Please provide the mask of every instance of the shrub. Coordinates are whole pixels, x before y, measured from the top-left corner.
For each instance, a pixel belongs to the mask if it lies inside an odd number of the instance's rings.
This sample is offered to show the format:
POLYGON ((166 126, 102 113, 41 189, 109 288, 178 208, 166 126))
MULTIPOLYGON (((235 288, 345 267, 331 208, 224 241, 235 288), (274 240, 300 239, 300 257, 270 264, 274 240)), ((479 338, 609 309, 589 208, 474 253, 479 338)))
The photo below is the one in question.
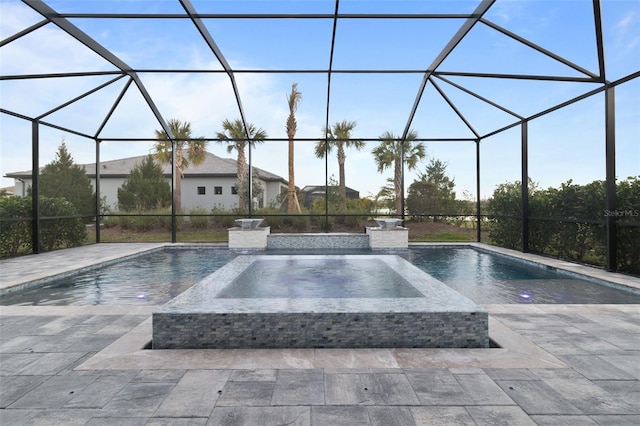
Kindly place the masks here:
MULTIPOLYGON (((640 274, 640 246, 639 242, 640 228, 634 224, 640 215, 640 177, 630 177, 625 180, 619 180, 617 184, 617 210, 611 212, 605 209, 605 181, 596 181, 583 185, 574 184, 571 180, 561 184, 559 188, 538 189, 530 180, 529 189, 529 224, 529 248, 532 252, 552 255, 563 259, 600 265, 606 265, 606 231, 605 224, 607 215, 616 215, 617 237, 617 267, 619 271, 640 274)), ((488 212, 492 219, 489 229, 489 236, 493 243, 504 247, 522 249, 521 192, 520 182, 501 184, 496 188, 488 204, 488 212)))
MULTIPOLYGON (((48 251, 61 247, 73 247, 82 245, 87 236, 85 225, 74 206, 63 198, 56 198, 40 197, 40 249, 48 251)), ((32 250, 32 197, 11 197, 0 199, 0 214, 3 220, 0 230, 0 256, 5 257, 14 256, 23 251, 32 250)))
POLYGON ((215 207, 211 209, 211 213, 214 217, 209 220, 217 227, 226 228, 230 228, 236 226, 234 220, 238 217, 242 217, 241 213, 237 212, 237 217, 233 211, 228 211, 219 207, 215 207))
POLYGON ((209 221, 206 210, 202 208, 195 208, 190 211, 190 224, 191 228, 196 229, 206 229, 208 225, 208 221, 209 221))
POLYGON ((263 226, 271 226, 272 231, 284 231, 288 230, 302 232, 310 231, 311 227, 311 222, 309 217, 305 215, 294 214, 292 215, 277 215, 266 217, 265 221, 263 226))
POLYGON ((73 204, 61 198, 54 198, 40 197, 40 213, 41 217, 40 228, 40 243, 43 250, 48 251, 58 247, 73 247, 82 245, 87 236, 84 222, 79 218, 74 218, 78 213, 73 204))
POLYGON ((150 215, 143 215, 137 216, 128 217, 130 229, 135 231, 140 232, 150 231, 158 227, 158 217, 150 215))
POLYGON ((0 257, 8 257, 17 255, 19 251, 31 246, 31 213, 32 209, 31 202, 31 197, 4 197, 0 199, 0 216, 3 220, 0 223, 0 257))
MULTIPOLYGON (((152 212, 157 215, 154 222, 160 229, 171 230, 172 228, 171 208, 165 208, 163 209, 157 209, 152 212)), ((176 216, 176 227, 180 228, 184 221, 184 216, 176 216)))
MULTIPOLYGON (((126 215, 114 215, 109 219, 109 223, 114 223, 118 225, 124 230, 130 230, 138 232, 143 232, 160 229, 169 230, 171 229, 172 223, 169 209, 149 210, 131 212, 126 215)), ((182 217, 177 217, 177 222, 179 225, 182 221, 182 217)))

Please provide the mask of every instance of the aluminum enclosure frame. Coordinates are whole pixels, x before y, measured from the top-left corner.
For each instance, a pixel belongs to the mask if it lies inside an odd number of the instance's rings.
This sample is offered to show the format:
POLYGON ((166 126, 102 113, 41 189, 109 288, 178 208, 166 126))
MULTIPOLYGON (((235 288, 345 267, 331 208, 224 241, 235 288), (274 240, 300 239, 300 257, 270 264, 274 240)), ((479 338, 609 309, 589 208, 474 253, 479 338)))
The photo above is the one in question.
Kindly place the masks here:
MULTIPOLYGON (((43 20, 1 41, 0 48, 48 25, 54 25, 114 66, 116 71, 11 75, 0 75, 0 80, 22 80, 86 76, 114 76, 111 80, 38 116, 26 116, 2 107, 0 112, 30 122, 32 129, 32 171, 39 171, 39 127, 45 126, 61 130, 84 138, 95 143, 96 166, 100 165, 100 144, 105 141, 118 141, 122 139, 106 138, 101 133, 127 91, 133 86, 138 90, 161 128, 166 132, 174 147, 178 140, 172 134, 165 118, 139 76, 142 73, 223 73, 228 76, 247 140, 250 141, 247 119, 235 76, 245 73, 312 73, 326 76, 326 114, 324 118, 325 128, 329 128, 330 109, 332 104, 331 81, 333 74, 399 74, 422 75, 422 79, 406 121, 400 140, 406 140, 427 86, 432 85, 473 134, 473 138, 457 138, 450 141, 473 141, 476 145, 476 178, 477 194, 476 205, 477 237, 479 242, 482 216, 480 210, 480 166, 481 144, 485 139, 518 126, 521 130, 522 226, 522 251, 528 251, 528 223, 530 219, 528 205, 528 123, 538 118, 572 104, 602 93, 605 97, 605 118, 606 208, 613 211, 616 205, 615 148, 616 148, 614 91, 616 86, 640 77, 640 70, 614 81, 607 81, 603 37, 603 26, 600 0, 593 0, 593 24, 598 62, 598 72, 594 73, 488 20, 484 16, 495 4, 497 0, 481 0, 473 12, 466 14, 394 14, 340 13, 340 0, 335 0, 334 12, 323 14, 260 13, 230 14, 200 13, 189 0, 177 0, 185 13, 156 13, 142 14, 106 13, 64 13, 57 11, 41 0, 22 0, 25 4, 41 15, 43 20), (204 23, 203 19, 228 19, 233 18, 260 19, 325 19, 333 22, 329 60, 326 69, 294 69, 256 70, 236 69, 231 66, 204 23), (443 19, 458 19, 462 21, 458 30, 446 45, 425 69, 336 69, 333 64, 337 24, 344 19, 443 19), (135 69, 72 23, 71 18, 99 19, 181 19, 190 21, 221 66, 220 70, 169 69, 135 69), (475 25, 483 25, 544 55, 578 72, 580 76, 570 77, 548 75, 462 72, 439 70, 440 66, 475 25), (449 79, 461 77, 588 83, 590 88, 582 94, 527 118, 449 79), (126 84, 95 133, 89 134, 48 121, 48 116, 124 78, 126 84), (444 92, 439 84, 450 85, 514 117, 513 123, 481 135, 444 92)), ((606 219, 607 269, 616 271, 616 217, 610 214, 606 219)), ((33 253, 39 253, 38 173, 33 173, 33 208, 32 229, 33 253)), ((176 213, 175 204, 172 208, 172 242, 176 242, 176 213)), ((328 155, 325 155, 325 185, 329 186, 328 155)), ((172 192, 176 181, 175 148, 172 170, 172 192)), ((101 224, 99 206, 96 201, 96 224, 101 224)), ((252 171, 251 144, 249 144, 248 169, 252 171)), ((420 138, 415 141, 443 141, 443 138, 420 138)), ((96 242, 100 242, 100 226, 96 226, 96 242)), ((100 176, 96 176, 96 193, 99 194, 100 176)), ((276 138, 266 138, 264 142, 284 140, 276 138)), ((325 219, 329 218, 328 203, 326 203, 325 219)), ((401 218, 405 219, 404 198, 401 218)), ((402 189, 404 194, 405 178, 403 174, 402 189)), ((151 141, 155 139, 140 138, 139 141, 151 141)))

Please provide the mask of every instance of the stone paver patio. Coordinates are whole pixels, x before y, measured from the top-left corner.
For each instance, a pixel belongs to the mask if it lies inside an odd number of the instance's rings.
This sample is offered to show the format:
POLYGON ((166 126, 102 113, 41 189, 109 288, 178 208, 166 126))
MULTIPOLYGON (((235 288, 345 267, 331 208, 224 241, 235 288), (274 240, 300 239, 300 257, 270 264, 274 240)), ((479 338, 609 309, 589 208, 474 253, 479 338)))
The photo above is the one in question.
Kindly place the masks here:
MULTIPOLYGON (((484 305, 490 314, 490 336, 501 348, 478 349, 354 349, 236 350, 144 350, 151 337, 150 317, 154 307, 106 306, 0 306, 0 425, 283 425, 500 425, 626 425, 640 424, 640 305, 484 305)), ((1 285, 6 286, 152 248, 158 245, 103 244, 0 262, 1 285)), ((615 276, 636 286, 638 279, 615 276)))

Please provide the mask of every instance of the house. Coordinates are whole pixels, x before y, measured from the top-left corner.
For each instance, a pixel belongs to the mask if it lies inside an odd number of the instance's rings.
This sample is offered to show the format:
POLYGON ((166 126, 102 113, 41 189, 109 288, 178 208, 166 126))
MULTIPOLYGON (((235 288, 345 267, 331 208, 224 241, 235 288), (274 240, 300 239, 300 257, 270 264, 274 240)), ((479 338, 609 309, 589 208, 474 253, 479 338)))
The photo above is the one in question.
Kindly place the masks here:
POLYGON ((14 190, 16 189, 12 186, 13 187, 6 187, 0 188, 0 197, 9 197, 14 195, 14 190))
MULTIPOLYGON (((322 198, 323 199, 325 198, 326 186, 322 185, 316 186, 306 186, 300 191, 304 195, 304 199, 303 203, 306 208, 310 208, 314 200, 322 198)), ((359 192, 346 186, 346 199, 360 199, 359 192)), ((329 186, 330 191, 339 191, 339 186, 329 186)))
MULTIPOLYGON (((184 175, 182 182, 182 208, 186 210, 197 208, 203 208, 207 210, 214 208, 229 210, 238 207, 237 182, 237 161, 229 158, 222 158, 207 152, 204 161, 196 166, 192 165, 183 171, 184 175)), ((117 191, 122 185, 132 169, 143 161, 146 156, 138 156, 129 158, 100 162, 100 197, 105 198, 105 204, 115 212, 118 204, 117 191)), ((267 207, 272 203, 276 203, 278 196, 288 188, 288 182, 283 178, 260 168, 253 167, 254 184, 258 182, 261 187, 261 195, 254 198, 254 207, 258 208, 267 207)), ((14 179, 15 185, 14 194, 24 196, 31 185, 31 171, 7 173, 5 177, 14 179)), ((96 164, 82 164, 94 188, 96 183, 96 164)), ((171 168, 169 164, 162 164, 163 174, 170 183, 171 177, 171 168)))

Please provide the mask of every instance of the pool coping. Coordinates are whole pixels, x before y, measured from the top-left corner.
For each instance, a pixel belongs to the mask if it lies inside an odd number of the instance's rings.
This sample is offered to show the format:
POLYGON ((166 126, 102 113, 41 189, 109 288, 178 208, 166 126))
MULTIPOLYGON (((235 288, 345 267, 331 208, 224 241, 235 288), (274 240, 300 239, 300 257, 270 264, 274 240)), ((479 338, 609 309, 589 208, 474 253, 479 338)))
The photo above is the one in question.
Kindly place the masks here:
MULTIPOLYGON (((73 369, 78 371, 95 370, 123 370, 240 369, 265 368, 269 369, 346 368, 381 369, 444 367, 451 368, 568 368, 565 363, 489 314, 489 336, 500 348, 452 349, 407 348, 365 348, 347 349, 343 348, 255 349, 146 349, 152 337, 151 311, 157 306, 147 306, 129 310, 124 306, 7 306, 2 308, 2 315, 84 316, 89 315, 150 315, 146 320, 73 369)), ((566 308, 557 309, 555 304, 542 307, 527 305, 503 305, 480 305, 484 308, 495 313, 504 312, 567 312, 566 308)), ((599 309, 613 309, 617 311, 640 310, 640 305, 595 305, 599 309)), ((573 304, 567 311, 574 312, 590 306, 573 304)))
POLYGON ((489 336, 501 347, 482 349, 415 349, 411 348, 383 349, 378 348, 356 349, 180 349, 152 350, 144 348, 151 341, 151 312, 157 306, 148 306, 131 309, 125 306, 49 306, 43 307, 7 306, 2 308, 2 315, 42 315, 46 316, 101 315, 149 315, 147 319, 109 345, 74 368, 78 371, 105 370, 158 370, 247 369, 306 369, 310 368, 339 369, 345 368, 372 371, 383 369, 424 368, 454 368, 463 369, 486 368, 502 369, 517 368, 546 368, 561 369, 570 368, 567 364, 496 318, 498 314, 533 315, 565 314, 590 316, 605 312, 631 313, 640 314, 640 305, 479 305, 489 312, 489 336))

